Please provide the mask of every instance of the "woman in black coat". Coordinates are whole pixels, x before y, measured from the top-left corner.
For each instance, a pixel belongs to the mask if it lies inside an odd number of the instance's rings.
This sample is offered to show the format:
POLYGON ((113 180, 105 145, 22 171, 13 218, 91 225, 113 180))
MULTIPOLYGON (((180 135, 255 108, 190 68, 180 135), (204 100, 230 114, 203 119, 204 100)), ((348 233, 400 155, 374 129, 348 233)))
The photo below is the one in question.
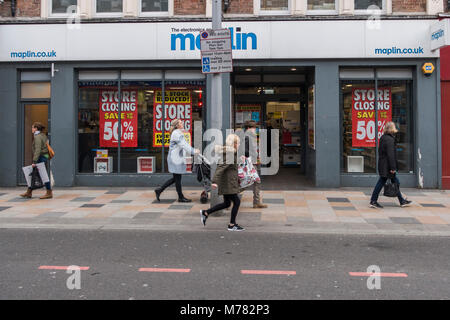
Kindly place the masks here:
MULTIPOLYGON (((384 133, 379 142, 379 152, 378 171, 380 177, 373 191, 370 203, 370 208, 383 208, 377 201, 380 193, 383 187, 389 178, 393 183, 395 182, 399 185, 401 184, 396 176, 397 166, 396 144, 394 135, 398 132, 393 121, 385 124, 384 133)), ((411 201, 404 199, 400 191, 399 190, 398 197, 401 207, 405 207, 411 203, 411 201)))

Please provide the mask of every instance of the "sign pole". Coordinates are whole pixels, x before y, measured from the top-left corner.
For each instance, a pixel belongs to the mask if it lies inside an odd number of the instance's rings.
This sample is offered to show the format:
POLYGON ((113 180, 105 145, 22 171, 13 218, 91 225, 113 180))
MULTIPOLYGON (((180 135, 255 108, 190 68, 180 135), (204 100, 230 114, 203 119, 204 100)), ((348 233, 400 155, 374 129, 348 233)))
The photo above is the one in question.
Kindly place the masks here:
MULTIPOLYGON (((210 120, 210 127, 222 131, 222 73, 215 73, 208 76, 212 77, 211 82, 211 103, 209 112, 208 112, 210 120)), ((222 0, 213 0, 212 5, 212 29, 217 30, 222 28, 222 0)), ((220 201, 217 189, 211 191, 211 207, 219 203, 220 201)), ((211 177, 213 177, 215 173, 216 165, 213 165, 211 169, 211 177)))

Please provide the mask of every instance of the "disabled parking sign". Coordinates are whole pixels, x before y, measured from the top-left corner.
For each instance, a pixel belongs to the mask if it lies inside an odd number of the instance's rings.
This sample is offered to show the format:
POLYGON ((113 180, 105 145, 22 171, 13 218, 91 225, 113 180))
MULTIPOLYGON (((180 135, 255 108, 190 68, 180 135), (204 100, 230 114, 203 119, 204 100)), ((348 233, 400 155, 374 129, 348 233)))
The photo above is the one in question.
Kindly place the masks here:
POLYGON ((231 31, 228 29, 220 29, 216 30, 208 29, 207 30, 200 32, 200 44, 202 64, 202 73, 217 73, 232 72, 233 68, 232 61, 231 36, 231 31))

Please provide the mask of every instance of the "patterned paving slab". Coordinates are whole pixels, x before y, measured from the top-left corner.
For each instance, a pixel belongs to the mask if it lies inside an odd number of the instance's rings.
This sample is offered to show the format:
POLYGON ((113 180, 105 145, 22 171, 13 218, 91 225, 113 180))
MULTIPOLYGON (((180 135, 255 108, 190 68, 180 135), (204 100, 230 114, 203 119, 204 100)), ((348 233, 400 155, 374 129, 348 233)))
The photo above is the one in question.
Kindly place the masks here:
MULTIPOLYGON (((434 231, 450 231, 450 192, 405 192, 413 202, 408 208, 400 208, 397 199, 381 197, 379 201, 385 208, 380 210, 368 208, 371 191, 365 190, 333 189, 334 190, 262 191, 263 203, 269 204, 267 209, 253 209, 253 190, 244 191, 237 220, 248 226, 277 226, 289 228, 342 228, 348 230, 355 228, 363 230, 434 231)), ((154 191, 147 189, 119 190, 77 189, 54 190, 54 200, 41 200, 36 196, 31 199, 24 199, 19 196, 24 190, 1 190, 0 223, 11 221, 63 224, 71 225, 86 223, 94 225, 106 224, 123 225, 129 224, 138 225, 178 225, 194 226, 199 225, 198 210, 210 208, 210 203, 203 204, 199 201, 201 190, 186 190, 185 195, 194 201, 190 203, 178 203, 174 189, 164 193, 165 198, 159 202, 155 200, 154 191)), ((230 217, 230 208, 207 221, 220 221, 227 223, 230 217)))

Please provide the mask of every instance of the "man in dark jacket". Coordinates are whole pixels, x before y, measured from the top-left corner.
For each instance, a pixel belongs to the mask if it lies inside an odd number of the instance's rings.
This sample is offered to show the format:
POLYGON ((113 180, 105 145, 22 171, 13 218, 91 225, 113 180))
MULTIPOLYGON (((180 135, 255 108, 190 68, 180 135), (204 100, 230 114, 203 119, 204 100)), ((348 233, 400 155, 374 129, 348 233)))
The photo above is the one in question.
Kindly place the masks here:
MULTIPOLYGON (((399 185, 401 184, 396 176, 397 168, 398 168, 397 161, 395 137, 394 136, 397 131, 394 122, 388 122, 385 126, 384 133, 379 142, 379 152, 378 171, 380 177, 373 191, 370 203, 370 208, 383 208, 377 201, 380 193, 389 178, 393 183, 395 182, 399 185)), ((401 207, 405 207, 411 203, 411 201, 404 199, 399 189, 398 197, 401 207)))

